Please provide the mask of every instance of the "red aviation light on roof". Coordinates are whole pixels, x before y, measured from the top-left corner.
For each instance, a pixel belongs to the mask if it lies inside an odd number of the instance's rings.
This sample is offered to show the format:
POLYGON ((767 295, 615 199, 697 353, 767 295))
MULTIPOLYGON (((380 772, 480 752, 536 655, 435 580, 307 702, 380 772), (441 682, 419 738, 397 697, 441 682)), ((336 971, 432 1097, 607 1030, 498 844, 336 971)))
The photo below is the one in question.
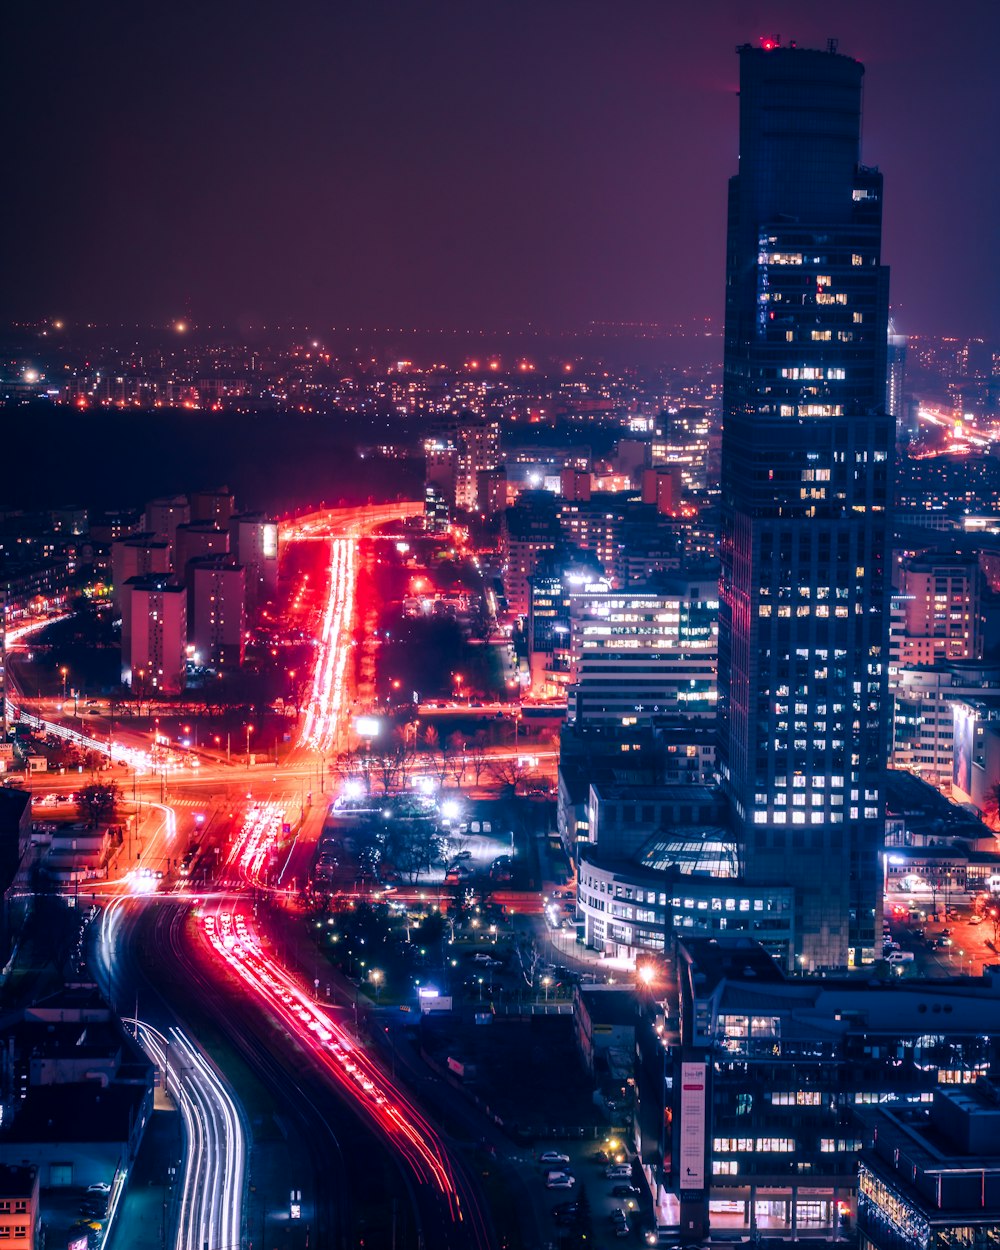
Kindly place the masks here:
POLYGON ((763 50, 768 51, 774 50, 780 46, 780 37, 761 36, 760 43, 763 50))

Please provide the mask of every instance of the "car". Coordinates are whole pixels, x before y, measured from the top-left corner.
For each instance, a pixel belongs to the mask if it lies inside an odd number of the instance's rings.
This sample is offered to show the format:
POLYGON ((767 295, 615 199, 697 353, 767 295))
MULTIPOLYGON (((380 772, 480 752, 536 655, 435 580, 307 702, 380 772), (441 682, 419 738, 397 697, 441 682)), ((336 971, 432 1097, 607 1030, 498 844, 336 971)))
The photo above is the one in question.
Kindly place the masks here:
POLYGON ((628 1223, 626 1219, 625 1221, 617 1223, 615 1227, 615 1236, 621 1239, 629 1236, 631 1231, 630 1225, 628 1223))
POLYGON ((984 917, 980 915, 974 915, 969 917, 968 923, 971 925, 977 925, 983 923, 984 917))
POLYGON ((612 1209, 609 1217, 612 1222, 620 1223, 627 1222, 627 1217, 625 1212, 621 1207, 612 1209))
POLYGON ((638 1195, 640 1191, 637 1186, 630 1184, 618 1184, 613 1187, 611 1191, 612 1196, 618 1198, 626 1198, 638 1195))
POLYGON ((111 1185, 104 1182, 95 1182, 87 1187, 87 1193, 108 1195, 111 1191, 111 1185))
POLYGON ((555 1151, 546 1151, 539 1156, 539 1162, 543 1164, 567 1164, 571 1161, 568 1155, 555 1151))
POLYGON ((472 859, 472 852, 468 850, 464 850, 457 853, 454 857, 455 862, 460 861, 472 859))
POLYGON ((941 930, 940 937, 948 937, 952 936, 952 930, 946 927, 941 930))
POLYGON ((553 1209, 553 1216, 568 1215, 572 1215, 577 1212, 579 1205, 578 1201, 574 1200, 569 1200, 557 1204, 553 1209))
POLYGON ((563 1172, 552 1172, 547 1175, 545 1181, 546 1188, 553 1189, 560 1188, 571 1189, 575 1183, 575 1178, 567 1173, 563 1172))

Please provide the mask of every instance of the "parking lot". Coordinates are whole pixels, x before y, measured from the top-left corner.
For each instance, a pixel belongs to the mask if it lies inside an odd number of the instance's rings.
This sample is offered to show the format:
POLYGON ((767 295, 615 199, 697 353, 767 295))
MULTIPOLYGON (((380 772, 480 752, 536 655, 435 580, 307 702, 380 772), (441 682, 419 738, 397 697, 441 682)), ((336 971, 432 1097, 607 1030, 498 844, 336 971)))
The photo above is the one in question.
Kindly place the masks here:
POLYGON ((538 1148, 531 1159, 538 1181, 532 1190, 540 1227, 551 1229, 554 1241, 561 1229, 571 1229, 579 1216, 579 1206, 582 1194, 591 1211, 592 1229, 591 1244, 598 1250, 632 1244, 647 1244, 647 1235, 653 1228, 651 1196, 638 1168, 630 1163, 624 1145, 616 1139, 607 1138, 602 1141, 572 1142, 556 1141, 538 1148), (611 1169, 620 1174, 609 1176, 611 1169))

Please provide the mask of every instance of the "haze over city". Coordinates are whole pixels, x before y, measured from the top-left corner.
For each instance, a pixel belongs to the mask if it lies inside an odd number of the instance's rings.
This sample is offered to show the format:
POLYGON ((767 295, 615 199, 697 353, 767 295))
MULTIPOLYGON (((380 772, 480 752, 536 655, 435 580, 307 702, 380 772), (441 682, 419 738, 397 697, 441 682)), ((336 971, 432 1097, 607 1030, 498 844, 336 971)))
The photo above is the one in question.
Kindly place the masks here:
POLYGON ((590 3, 220 4, 25 8, 7 17, 3 87, 11 129, 0 344, 5 466, 0 530, 0 1242, 19 1250, 589 1250, 826 1244, 869 1250, 951 1250, 1000 1244, 1000 333, 997 316, 995 4, 590 3))

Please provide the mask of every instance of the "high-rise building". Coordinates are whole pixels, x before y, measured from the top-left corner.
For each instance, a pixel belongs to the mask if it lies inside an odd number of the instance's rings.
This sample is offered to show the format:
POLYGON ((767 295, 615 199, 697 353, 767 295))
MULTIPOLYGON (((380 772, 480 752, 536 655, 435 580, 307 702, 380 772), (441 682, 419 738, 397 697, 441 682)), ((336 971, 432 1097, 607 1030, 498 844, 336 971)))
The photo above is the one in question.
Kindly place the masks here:
POLYGON ((229 549, 236 562, 245 567, 247 607, 251 616, 262 605, 272 598, 277 588, 279 564, 279 536, 277 524, 260 513, 245 513, 232 516, 229 523, 230 542, 229 549))
POLYGON ((770 45, 740 47, 740 167, 729 188, 725 346, 719 658, 720 774, 732 807, 747 882, 788 882, 797 896, 795 965, 802 969, 855 967, 873 960, 881 921, 879 855, 884 833, 884 774, 888 736, 889 525, 894 428, 885 411, 888 273, 881 263, 882 176, 860 163, 862 64, 842 54, 770 45))
POLYGON ((153 690, 167 694, 180 692, 185 686, 187 650, 187 596, 184 587, 171 581, 168 575, 150 574, 132 579, 123 587, 128 604, 123 609, 122 644, 122 681, 140 690, 153 690))
POLYGON ((222 528, 212 521, 200 521, 176 526, 175 532, 172 565, 179 581, 188 581, 188 565, 193 559, 215 555, 226 555, 229 550, 230 535, 228 528, 222 528))
POLYGON ((132 578, 149 574, 167 574, 170 570, 170 546, 167 540, 151 532, 144 532, 114 540, 111 545, 111 565, 113 602, 119 610, 124 610, 124 586, 132 578))
POLYGON ((226 557, 205 556, 191 560, 188 566, 189 600, 188 608, 189 634, 196 664, 220 667, 237 667, 243 663, 245 643, 245 569, 226 557))
POLYGON ((902 629, 896 640, 896 657, 900 665, 934 664, 943 660, 981 659, 983 655, 983 606, 984 578, 976 557, 943 553, 906 560, 899 571, 899 599, 902 610, 902 629))
POLYGON ((904 402, 905 372, 907 349, 907 337, 894 333, 894 328, 890 320, 887 344, 886 403, 886 411, 896 422, 897 430, 904 431, 908 414, 908 408, 904 402))

